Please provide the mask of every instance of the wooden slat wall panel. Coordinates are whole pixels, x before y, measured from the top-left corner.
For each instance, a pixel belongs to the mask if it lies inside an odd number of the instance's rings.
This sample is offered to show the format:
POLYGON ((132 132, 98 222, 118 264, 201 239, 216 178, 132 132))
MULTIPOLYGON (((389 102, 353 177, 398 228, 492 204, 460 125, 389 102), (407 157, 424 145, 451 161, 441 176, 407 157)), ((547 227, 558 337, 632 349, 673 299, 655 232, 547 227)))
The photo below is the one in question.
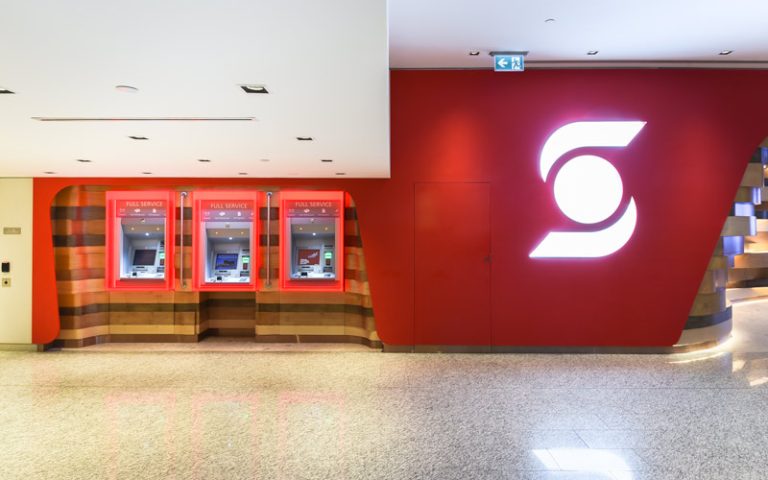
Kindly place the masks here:
MULTIPOLYGON (((108 341, 194 341, 208 333, 256 336, 257 341, 352 341, 377 347, 381 345, 377 335, 355 207, 351 199, 347 198, 345 212, 345 293, 279 292, 279 208, 273 207, 270 212, 270 249, 266 248, 267 209, 262 199, 259 218, 261 262, 259 276, 261 284, 259 292, 190 292, 192 268, 192 212, 188 200, 183 211, 176 209, 176 230, 181 233, 180 217, 184 217, 184 287, 180 283, 181 235, 176 236, 176 292, 105 292, 105 187, 68 187, 58 195, 51 209, 61 324, 62 328, 58 343, 69 346, 81 346, 108 341), (267 285, 266 255, 271 257, 271 285, 267 285)), ((279 205, 279 192, 274 192, 273 205, 279 205)))

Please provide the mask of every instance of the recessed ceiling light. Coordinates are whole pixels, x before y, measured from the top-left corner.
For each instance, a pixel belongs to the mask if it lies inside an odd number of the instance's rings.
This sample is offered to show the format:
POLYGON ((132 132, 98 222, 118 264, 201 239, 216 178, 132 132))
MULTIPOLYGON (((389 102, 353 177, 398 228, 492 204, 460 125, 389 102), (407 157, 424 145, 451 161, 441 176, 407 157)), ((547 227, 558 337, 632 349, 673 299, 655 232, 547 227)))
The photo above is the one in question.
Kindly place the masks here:
POLYGON ((478 56, 480 55, 480 51, 478 50, 470 50, 468 54, 470 55, 468 56, 478 56))
POLYGON ((76 159, 77 162, 84 163, 92 163, 92 161, 88 159, 76 159))
POLYGON ((128 138, 135 140, 148 140, 148 137, 140 136, 129 136, 128 138))
POLYGON ((334 161, 331 159, 321 159, 321 162, 326 163, 331 163, 334 161))
POLYGON ((246 172, 238 172, 238 175, 243 176, 245 176, 249 174, 246 172))
POLYGON ((132 86, 126 85, 118 85, 114 88, 120 92, 127 93, 134 93, 138 92, 138 88, 132 86))
POLYGON ((0 94, 13 94, 16 93, 8 89, 1 87, 0 88, 0 94))
POLYGON ((733 53, 733 50, 724 50, 720 52, 719 51, 719 55, 724 56, 729 55, 733 53))
POLYGON ((548 18, 543 22, 548 23, 553 23, 557 20, 554 18, 548 18))
POLYGON ((313 137, 307 136, 298 136, 295 138, 299 141, 313 141, 313 137))
POLYGON ((596 50, 591 50, 587 52, 587 55, 593 56, 598 54, 600 52, 596 50))
POLYGON ((198 159, 197 161, 201 163, 211 163, 211 160, 209 159, 198 159))
POLYGON ((267 89, 264 85, 239 85, 245 93, 254 94, 267 94, 269 93, 267 89))
POLYGON ((270 159, 264 158, 260 159, 261 162, 270 162, 270 159))
POLYGON ((47 175, 52 175, 56 174, 56 172, 50 171, 44 171, 46 172, 42 172, 47 175))
POLYGON ((145 172, 140 172, 144 175, 151 175, 152 173, 153 172, 143 171, 145 172))
POLYGON ((337 172, 336 175, 339 176, 343 176, 347 174, 344 172, 337 172))

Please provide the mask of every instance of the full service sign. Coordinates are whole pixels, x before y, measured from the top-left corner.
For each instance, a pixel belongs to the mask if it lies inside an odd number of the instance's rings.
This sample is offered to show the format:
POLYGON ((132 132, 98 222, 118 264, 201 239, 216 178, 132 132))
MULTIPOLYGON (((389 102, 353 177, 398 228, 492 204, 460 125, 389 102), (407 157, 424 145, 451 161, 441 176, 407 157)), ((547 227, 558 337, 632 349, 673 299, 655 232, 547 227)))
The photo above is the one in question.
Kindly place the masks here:
POLYGON ((215 200, 203 200, 201 206, 203 215, 203 221, 216 221, 220 220, 237 221, 252 221, 254 217, 254 202, 250 200, 222 201, 215 200))
POLYGON ((167 201, 163 200, 117 200, 116 205, 117 217, 124 218, 165 218, 167 215, 167 201))
POLYGON ((333 200, 314 200, 310 201, 294 200, 288 200, 285 202, 286 214, 287 217, 339 217, 341 210, 341 202, 333 200))

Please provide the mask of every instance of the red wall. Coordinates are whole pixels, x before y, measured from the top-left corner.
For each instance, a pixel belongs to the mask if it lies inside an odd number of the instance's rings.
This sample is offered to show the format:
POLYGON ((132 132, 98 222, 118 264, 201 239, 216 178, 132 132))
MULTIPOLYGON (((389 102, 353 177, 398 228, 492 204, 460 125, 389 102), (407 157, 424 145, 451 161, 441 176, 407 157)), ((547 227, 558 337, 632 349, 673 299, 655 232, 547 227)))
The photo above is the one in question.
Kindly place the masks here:
POLYGON ((327 180, 103 179, 35 179, 33 342, 46 343, 54 339, 59 331, 49 205, 58 190, 72 184, 171 186, 186 185, 226 187, 267 184, 290 188, 314 188, 346 190, 356 202, 379 335, 386 344, 413 345, 416 324, 441 325, 440 318, 414 318, 414 189, 417 182, 489 182, 491 199, 491 322, 444 323, 451 335, 436 335, 432 338, 490 338, 493 345, 667 346, 678 339, 749 157, 768 132, 768 72, 709 70, 542 70, 513 75, 482 71, 394 71, 391 77, 391 132, 392 180, 327 180), (544 141, 558 127, 579 120, 642 120, 648 123, 626 149, 599 150, 622 174, 625 192, 637 201, 638 223, 632 238, 618 253, 599 259, 531 259, 527 256, 548 231, 569 225, 554 203, 551 187, 538 177, 538 157, 544 141))

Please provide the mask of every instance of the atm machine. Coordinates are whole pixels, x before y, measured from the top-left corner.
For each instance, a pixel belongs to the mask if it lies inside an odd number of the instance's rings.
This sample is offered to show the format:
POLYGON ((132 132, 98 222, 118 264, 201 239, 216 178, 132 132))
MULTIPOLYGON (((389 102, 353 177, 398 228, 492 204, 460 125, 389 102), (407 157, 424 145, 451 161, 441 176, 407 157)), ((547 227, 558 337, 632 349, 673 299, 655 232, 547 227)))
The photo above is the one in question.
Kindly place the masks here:
POLYGON ((170 290, 173 286, 172 244, 173 234, 173 192, 135 191, 137 192, 107 192, 107 283, 108 290, 170 290))
POLYGON ((281 231, 281 288, 288 290, 329 291, 344 291, 343 271, 343 234, 344 192, 305 192, 285 191, 280 193, 281 231))
POLYGON ((204 291, 249 290, 255 289, 258 272, 258 262, 254 261, 256 249, 257 192, 194 191, 192 195, 193 203, 193 249, 195 260, 193 268, 193 281, 197 289, 204 291))

